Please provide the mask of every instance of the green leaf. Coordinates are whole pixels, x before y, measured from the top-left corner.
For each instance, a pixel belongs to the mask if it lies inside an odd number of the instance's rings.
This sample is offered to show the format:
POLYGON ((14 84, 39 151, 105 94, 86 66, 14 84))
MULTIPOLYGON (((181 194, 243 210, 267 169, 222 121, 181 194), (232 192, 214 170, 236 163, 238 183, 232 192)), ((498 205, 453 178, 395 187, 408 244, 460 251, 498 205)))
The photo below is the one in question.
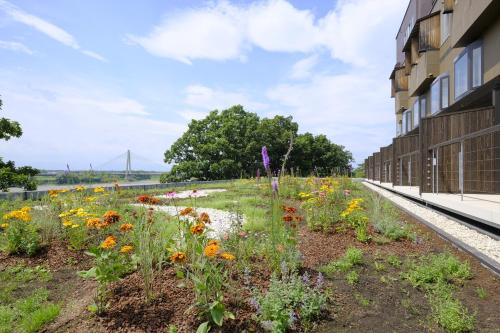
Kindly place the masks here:
POLYGON ((213 322, 217 324, 218 326, 222 326, 225 312, 225 308, 223 303, 217 302, 216 302, 210 307, 210 312, 213 322))
POLYGON ((97 274, 96 273, 96 267, 93 267, 87 271, 79 271, 78 270, 77 275, 84 278, 96 278, 97 274))
POLYGON ((180 279, 184 279, 185 277, 185 273, 183 271, 179 270, 177 270, 176 273, 176 277, 180 279))
POLYGON ((207 333, 209 332, 211 327, 209 326, 209 322, 203 322, 205 323, 200 324, 196 332, 197 333, 207 333))

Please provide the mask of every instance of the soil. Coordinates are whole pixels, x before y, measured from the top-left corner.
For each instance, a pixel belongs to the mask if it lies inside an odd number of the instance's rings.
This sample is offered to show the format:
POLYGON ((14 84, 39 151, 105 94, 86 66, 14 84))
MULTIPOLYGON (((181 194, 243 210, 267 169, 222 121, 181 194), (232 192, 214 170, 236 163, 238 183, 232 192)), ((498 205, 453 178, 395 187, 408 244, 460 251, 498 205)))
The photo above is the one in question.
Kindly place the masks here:
MULTIPOLYGON (((328 234, 310 231, 304 224, 299 229, 299 248, 303 256, 303 270, 307 270, 311 276, 317 276, 319 267, 344 255, 347 248, 353 246, 362 249, 364 253, 364 263, 355 270, 359 273, 359 282, 354 285, 347 284, 345 273, 336 273, 326 279, 326 289, 331 291, 331 297, 328 307, 312 331, 317 333, 348 332, 444 332, 432 321, 429 303, 425 293, 410 286, 400 275, 404 267, 393 267, 385 260, 388 254, 395 254, 403 261, 431 253, 449 251, 462 259, 470 262, 474 276, 458 289, 455 295, 472 313, 476 313, 476 332, 500 332, 500 279, 482 266, 475 258, 456 249, 410 216, 402 213, 402 219, 413 225, 419 236, 415 242, 409 240, 380 244, 374 241, 366 244, 357 241, 352 231, 328 234), (477 293, 477 288, 483 288, 488 295, 482 300, 477 293), (383 270, 374 269, 376 262, 385 266, 383 270)), ((45 284, 51 293, 51 301, 64 303, 61 314, 54 322, 44 328, 43 332, 168 332, 169 324, 174 324, 180 332, 195 332, 200 321, 192 307, 194 300, 192 288, 183 280, 178 279, 173 268, 166 268, 155 281, 154 287, 156 298, 146 304, 140 274, 133 273, 111 286, 109 312, 99 318, 87 311, 95 292, 95 283, 77 276, 76 271, 91 268, 91 259, 82 252, 71 251, 63 242, 55 242, 33 258, 0 254, 0 269, 13 265, 44 266, 52 272, 53 279, 45 284)), ((253 317, 254 311, 247 302, 251 294, 240 275, 232 274, 225 299, 228 309, 235 314, 236 320, 226 322, 223 328, 211 332, 263 332, 253 317)), ((270 274, 255 260, 250 286, 264 290, 268 286, 270 274)), ((371 230, 374 240, 379 237, 371 230)))

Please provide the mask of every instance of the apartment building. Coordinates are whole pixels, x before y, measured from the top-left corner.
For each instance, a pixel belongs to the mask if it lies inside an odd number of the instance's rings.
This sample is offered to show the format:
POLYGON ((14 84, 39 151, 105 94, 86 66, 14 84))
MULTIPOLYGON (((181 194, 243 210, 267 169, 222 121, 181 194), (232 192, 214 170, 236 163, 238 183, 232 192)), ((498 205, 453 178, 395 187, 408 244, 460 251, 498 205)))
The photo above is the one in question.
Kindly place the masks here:
POLYGON ((394 99, 396 135, 391 145, 382 148, 373 154, 373 161, 365 160, 365 171, 368 178, 403 186, 420 186, 420 192, 439 192, 500 193, 500 0, 411 0, 396 36, 396 64, 390 76, 392 87, 391 95, 394 99))

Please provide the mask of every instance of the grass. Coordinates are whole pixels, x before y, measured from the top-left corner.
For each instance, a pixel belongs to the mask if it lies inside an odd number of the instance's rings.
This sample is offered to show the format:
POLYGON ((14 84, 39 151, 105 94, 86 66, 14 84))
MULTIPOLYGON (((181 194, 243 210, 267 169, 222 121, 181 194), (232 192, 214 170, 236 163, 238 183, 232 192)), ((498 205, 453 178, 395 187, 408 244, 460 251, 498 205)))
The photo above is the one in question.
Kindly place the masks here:
POLYGON ((60 311, 60 306, 56 304, 48 302, 49 296, 49 291, 45 288, 41 288, 35 289, 32 293, 25 295, 26 291, 31 289, 29 286, 34 283, 42 283, 50 281, 51 277, 50 272, 42 267, 36 267, 32 268, 21 266, 14 266, 0 272, 0 333, 17 332, 29 333, 39 331, 43 326, 57 317, 60 311))
POLYGON ((413 287, 423 289, 428 295, 429 301, 432 311, 432 315, 436 323, 450 333, 460 333, 469 332, 474 331, 475 315, 469 313, 459 300, 453 297, 454 286, 464 284, 465 280, 470 279, 472 275, 470 266, 468 262, 461 262, 459 259, 448 253, 443 253, 439 254, 432 254, 410 263, 408 272, 404 275, 413 287))
POLYGON ((354 248, 350 247, 352 248, 348 248, 345 254, 342 258, 338 260, 321 267, 320 271, 330 275, 338 271, 346 272, 353 268, 354 266, 362 264, 363 260, 363 253, 361 249, 354 248))
POLYGON ((487 293, 485 289, 481 287, 477 287, 479 288, 476 288, 476 293, 479 298, 483 300, 487 298, 487 293))

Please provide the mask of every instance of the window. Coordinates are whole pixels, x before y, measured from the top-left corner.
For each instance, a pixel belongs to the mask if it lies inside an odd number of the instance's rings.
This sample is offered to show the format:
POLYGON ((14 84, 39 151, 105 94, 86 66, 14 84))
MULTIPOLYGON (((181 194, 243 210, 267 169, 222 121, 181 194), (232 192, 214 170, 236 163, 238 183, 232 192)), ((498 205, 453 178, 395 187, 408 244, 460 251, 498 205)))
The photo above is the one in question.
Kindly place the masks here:
POLYGON ((483 83, 483 60, 482 43, 481 41, 477 41, 466 47, 455 61, 454 69, 455 71, 455 78, 454 82, 455 86, 455 100, 459 99, 471 90, 482 85, 483 83))
POLYGON ((431 90, 431 113, 432 115, 440 111, 440 82, 437 78, 433 84, 432 83, 431 90))
POLYGON ((449 107, 449 77, 447 73, 438 77, 433 83, 431 87, 431 114, 433 115, 439 112, 443 109, 449 107))
POLYGON ((412 124, 412 110, 409 110, 405 112, 406 114, 406 133, 410 132, 413 129, 412 124))
POLYGON ((472 49, 472 87, 474 88, 480 86, 482 83, 482 47, 479 46, 472 49))
POLYGON ((447 40, 450 35, 451 25, 452 13, 448 13, 446 14, 442 14, 441 17, 441 29, 440 27, 441 35, 441 46, 447 40))
POLYGON ((427 97, 425 96, 420 96, 419 99, 420 104, 419 109, 419 116, 424 117, 427 113, 427 97))
POLYGON ((455 63, 454 69, 455 71, 455 97, 461 96, 467 92, 468 88, 468 54, 464 53, 455 63))
POLYGON ((401 132, 403 135, 406 134, 407 130, 407 125, 405 124, 407 124, 406 120, 407 116, 405 111, 403 114, 402 123, 402 130, 401 132))
POLYGON ((417 98, 414 103, 413 108, 413 125, 411 126, 411 130, 412 129, 418 126, 420 114, 419 102, 419 98, 417 98))
POLYGON ((441 102, 440 100, 441 109, 447 108, 449 105, 449 76, 445 76, 440 80, 441 96, 441 102))

